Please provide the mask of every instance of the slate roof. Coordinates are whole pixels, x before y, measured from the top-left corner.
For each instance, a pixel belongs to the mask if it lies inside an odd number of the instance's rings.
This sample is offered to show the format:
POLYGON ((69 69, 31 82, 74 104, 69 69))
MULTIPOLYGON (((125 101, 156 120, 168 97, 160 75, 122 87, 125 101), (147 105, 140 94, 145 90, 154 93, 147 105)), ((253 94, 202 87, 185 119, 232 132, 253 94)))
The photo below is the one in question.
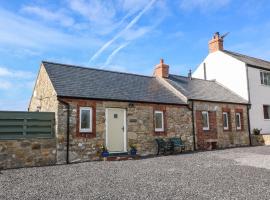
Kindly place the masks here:
POLYGON ((98 99, 117 100, 140 102, 166 103, 169 104, 187 104, 183 101, 159 82, 156 78, 148 76, 102 70, 98 69, 81 67, 78 66, 68 65, 43 61, 43 64, 55 89, 58 96, 98 99))
POLYGON ((270 71, 270 62, 268 61, 257 58, 252 57, 245 55, 229 51, 225 50, 223 50, 223 52, 243 62, 250 65, 262 68, 269 69, 270 71))
POLYGON ((169 83, 176 89, 183 94, 189 99, 198 100, 210 101, 223 102, 233 103, 248 104, 248 102, 247 101, 230 90, 224 87, 215 81, 204 80, 200 79, 192 78, 190 81, 190 78, 176 75, 169 75, 169 79, 166 79, 168 83, 169 83))

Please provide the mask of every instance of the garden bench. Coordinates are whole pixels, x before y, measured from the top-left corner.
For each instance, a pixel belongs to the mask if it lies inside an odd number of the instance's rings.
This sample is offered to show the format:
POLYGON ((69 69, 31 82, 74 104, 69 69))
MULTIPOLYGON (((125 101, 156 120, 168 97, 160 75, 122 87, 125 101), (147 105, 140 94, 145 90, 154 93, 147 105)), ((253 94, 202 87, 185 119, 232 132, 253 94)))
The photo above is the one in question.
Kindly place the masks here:
POLYGON ((160 138, 156 138, 155 140, 158 146, 158 149, 157 154, 158 156, 160 152, 161 152, 162 150, 164 155, 167 151, 171 151, 172 149, 171 142, 166 142, 164 139, 160 138))
POLYGON ((180 152, 182 152, 182 150, 185 150, 186 145, 185 145, 181 139, 181 138, 176 137, 174 138, 170 138, 169 140, 171 144, 171 151, 174 152, 175 152, 176 148, 180 148, 180 152))

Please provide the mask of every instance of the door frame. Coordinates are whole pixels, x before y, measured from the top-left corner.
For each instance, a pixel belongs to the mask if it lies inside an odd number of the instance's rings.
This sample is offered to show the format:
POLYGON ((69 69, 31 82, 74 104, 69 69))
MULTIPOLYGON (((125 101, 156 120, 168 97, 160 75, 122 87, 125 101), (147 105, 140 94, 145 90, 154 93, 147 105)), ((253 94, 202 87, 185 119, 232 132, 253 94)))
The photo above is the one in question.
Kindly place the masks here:
MULTIPOLYGON (((124 141, 124 151, 122 152, 127 152, 127 132, 126 117, 126 110, 125 108, 113 107, 108 107, 110 108, 106 108, 105 115, 105 130, 106 128, 105 133, 106 131, 105 135, 106 147, 108 146, 108 113, 110 109, 119 109, 124 110, 124 119, 123 121, 124 125, 123 123, 124 127, 124 135, 123 133, 124 141)), ((115 152, 111 152, 109 153, 113 153, 115 152)))

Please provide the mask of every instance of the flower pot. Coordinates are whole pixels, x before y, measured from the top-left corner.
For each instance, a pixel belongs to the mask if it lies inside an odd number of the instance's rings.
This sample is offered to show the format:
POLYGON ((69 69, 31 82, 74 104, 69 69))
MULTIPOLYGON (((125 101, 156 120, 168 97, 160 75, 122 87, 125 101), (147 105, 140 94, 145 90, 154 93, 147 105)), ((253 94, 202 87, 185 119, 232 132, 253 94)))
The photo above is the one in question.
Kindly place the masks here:
POLYGON ((108 157, 109 156, 109 152, 107 151, 105 151, 101 153, 102 157, 108 157))
POLYGON ((137 151, 136 149, 131 149, 130 152, 131 155, 134 156, 136 155, 137 151))

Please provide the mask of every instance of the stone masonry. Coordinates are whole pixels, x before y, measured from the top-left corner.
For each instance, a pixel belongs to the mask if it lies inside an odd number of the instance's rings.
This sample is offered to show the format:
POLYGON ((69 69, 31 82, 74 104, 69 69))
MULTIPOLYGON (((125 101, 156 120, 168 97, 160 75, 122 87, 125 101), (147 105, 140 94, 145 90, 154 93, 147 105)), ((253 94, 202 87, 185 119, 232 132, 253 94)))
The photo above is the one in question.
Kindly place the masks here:
POLYGON ((241 146, 245 146, 249 145, 248 119, 247 114, 247 105, 232 104, 220 103, 215 103, 195 101, 194 104, 194 112, 195 120, 194 118, 195 123, 196 139, 197 149, 207 149, 209 146, 209 142, 213 141, 217 141, 217 148, 224 148, 241 146), (209 111, 210 130, 208 131, 202 130, 201 111, 209 111), (242 121, 241 119, 242 129, 240 130, 236 130, 235 113, 238 112, 242 112, 242 121), (223 112, 229 112, 229 130, 224 130, 223 125, 223 112))
POLYGON ((37 166, 52 165, 56 163, 56 146, 55 139, 20 139, 16 140, 0 140, 0 168, 6 169, 11 168, 28 167, 37 166))
MULTIPOLYGON (((91 100, 63 99, 71 105, 70 112, 70 162, 79 162, 99 159, 99 149, 100 145, 105 144, 105 112, 106 108, 111 108, 115 107, 119 108, 123 108, 127 110, 127 141, 128 149, 130 144, 135 144, 138 150, 138 155, 151 155, 155 154, 157 150, 156 147, 155 138, 160 137, 166 139, 170 137, 181 137, 184 142, 187 146, 187 150, 192 150, 193 148, 192 126, 191 119, 191 111, 186 106, 168 105, 160 105, 144 103, 133 103, 131 107, 128 102, 97 101, 91 100), (96 115, 93 123, 95 124, 96 132, 89 135, 82 135, 78 134, 78 122, 77 118, 79 109, 78 105, 83 106, 93 106, 96 112, 96 115), (154 123, 153 114, 155 109, 159 110, 162 108, 165 112, 165 123, 166 131, 163 133, 154 133, 154 123)), ((67 125, 66 121, 67 111, 65 105, 59 103, 58 114, 59 121, 58 132, 57 159, 59 163, 64 163, 66 156, 66 131, 67 125)))

